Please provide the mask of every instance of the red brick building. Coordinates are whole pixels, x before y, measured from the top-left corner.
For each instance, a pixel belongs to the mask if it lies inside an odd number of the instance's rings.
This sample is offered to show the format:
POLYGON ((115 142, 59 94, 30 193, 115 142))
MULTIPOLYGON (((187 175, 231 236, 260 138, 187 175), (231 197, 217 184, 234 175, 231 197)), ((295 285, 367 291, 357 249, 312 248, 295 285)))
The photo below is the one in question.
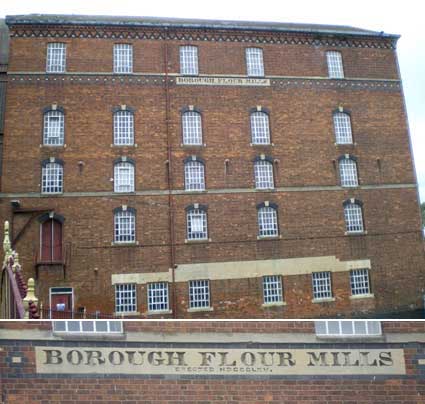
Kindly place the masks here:
POLYGON ((416 182, 412 164, 405 108, 395 48, 398 36, 343 26, 111 17, 26 15, 6 17, 10 38, 1 199, 1 219, 11 221, 13 247, 19 251, 25 274, 36 278, 39 300, 59 311, 96 311, 140 317, 307 317, 396 313, 421 307, 424 290, 424 256, 416 182))
POLYGON ((315 327, 314 322, 256 321, 229 321, 129 322, 101 331, 86 321, 84 334, 80 322, 56 325, 53 331, 51 322, 0 322, 0 391, 2 403, 77 403, 81 402, 158 403, 304 403, 423 403, 425 399, 425 322, 370 322, 366 326, 364 321, 346 321, 343 325, 338 321, 323 322, 315 327))

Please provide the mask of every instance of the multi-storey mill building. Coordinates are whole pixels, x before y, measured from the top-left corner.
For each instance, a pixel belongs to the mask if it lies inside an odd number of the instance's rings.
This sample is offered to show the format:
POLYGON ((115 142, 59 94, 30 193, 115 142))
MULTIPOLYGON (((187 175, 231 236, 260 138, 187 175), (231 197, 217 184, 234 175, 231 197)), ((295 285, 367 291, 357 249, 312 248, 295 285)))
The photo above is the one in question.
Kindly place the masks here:
POLYGON ((36 277, 39 300, 56 310, 93 311, 145 317, 307 317, 367 314, 378 315, 419 308, 424 290, 424 254, 417 194, 403 95, 395 48, 398 36, 345 26, 121 17, 27 15, 6 17, 10 38, 0 217, 12 223, 12 239, 27 277, 36 277))

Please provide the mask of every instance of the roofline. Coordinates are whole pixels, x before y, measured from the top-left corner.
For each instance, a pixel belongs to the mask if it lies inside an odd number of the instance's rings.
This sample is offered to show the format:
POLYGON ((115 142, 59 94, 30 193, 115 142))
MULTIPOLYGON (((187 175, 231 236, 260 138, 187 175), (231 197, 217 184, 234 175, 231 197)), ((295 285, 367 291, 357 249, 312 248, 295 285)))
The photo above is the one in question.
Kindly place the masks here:
POLYGON ((242 31, 261 31, 278 32, 351 36, 372 37, 376 37, 396 40, 400 38, 400 35, 392 34, 382 32, 363 30, 357 30, 347 26, 345 30, 341 25, 341 30, 335 29, 333 25, 309 24, 313 28, 302 27, 303 23, 289 23, 292 27, 284 26, 285 23, 274 22, 219 20, 190 19, 159 17, 127 17, 71 15, 47 14, 29 14, 27 15, 8 15, 5 19, 7 25, 67 25, 106 26, 123 27, 123 26, 171 29, 175 28, 194 29, 212 29, 242 31), (85 19, 78 19, 82 17, 88 17, 85 19), (100 19, 92 18, 89 17, 96 17, 100 19))

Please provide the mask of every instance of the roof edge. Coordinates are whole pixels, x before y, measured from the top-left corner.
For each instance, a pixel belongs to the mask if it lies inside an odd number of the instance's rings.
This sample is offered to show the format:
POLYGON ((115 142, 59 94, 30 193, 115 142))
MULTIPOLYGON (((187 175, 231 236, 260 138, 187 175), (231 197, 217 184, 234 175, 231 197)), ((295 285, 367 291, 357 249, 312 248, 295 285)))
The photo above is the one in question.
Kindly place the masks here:
POLYGON ((399 35, 367 30, 353 27, 319 24, 289 23, 252 21, 216 20, 171 18, 165 17, 135 17, 115 16, 81 15, 37 14, 29 14, 27 15, 9 15, 5 18, 7 26, 14 25, 64 25, 109 26, 120 27, 127 26, 136 27, 165 28, 170 29, 174 28, 205 29, 214 29, 240 31, 265 31, 294 33, 338 35, 368 37, 375 37, 386 39, 398 40, 401 36, 399 35))

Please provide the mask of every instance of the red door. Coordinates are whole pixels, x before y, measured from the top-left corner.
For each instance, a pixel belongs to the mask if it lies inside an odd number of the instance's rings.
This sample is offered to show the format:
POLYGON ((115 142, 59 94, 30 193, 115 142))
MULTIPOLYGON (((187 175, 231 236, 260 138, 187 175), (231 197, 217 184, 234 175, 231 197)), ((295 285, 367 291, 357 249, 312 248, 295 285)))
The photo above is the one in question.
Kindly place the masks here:
POLYGON ((41 230, 41 262, 62 262, 62 225, 58 220, 50 219, 42 223, 41 230))
POLYGON ((51 294, 51 318, 57 319, 72 318, 72 294, 51 294))

